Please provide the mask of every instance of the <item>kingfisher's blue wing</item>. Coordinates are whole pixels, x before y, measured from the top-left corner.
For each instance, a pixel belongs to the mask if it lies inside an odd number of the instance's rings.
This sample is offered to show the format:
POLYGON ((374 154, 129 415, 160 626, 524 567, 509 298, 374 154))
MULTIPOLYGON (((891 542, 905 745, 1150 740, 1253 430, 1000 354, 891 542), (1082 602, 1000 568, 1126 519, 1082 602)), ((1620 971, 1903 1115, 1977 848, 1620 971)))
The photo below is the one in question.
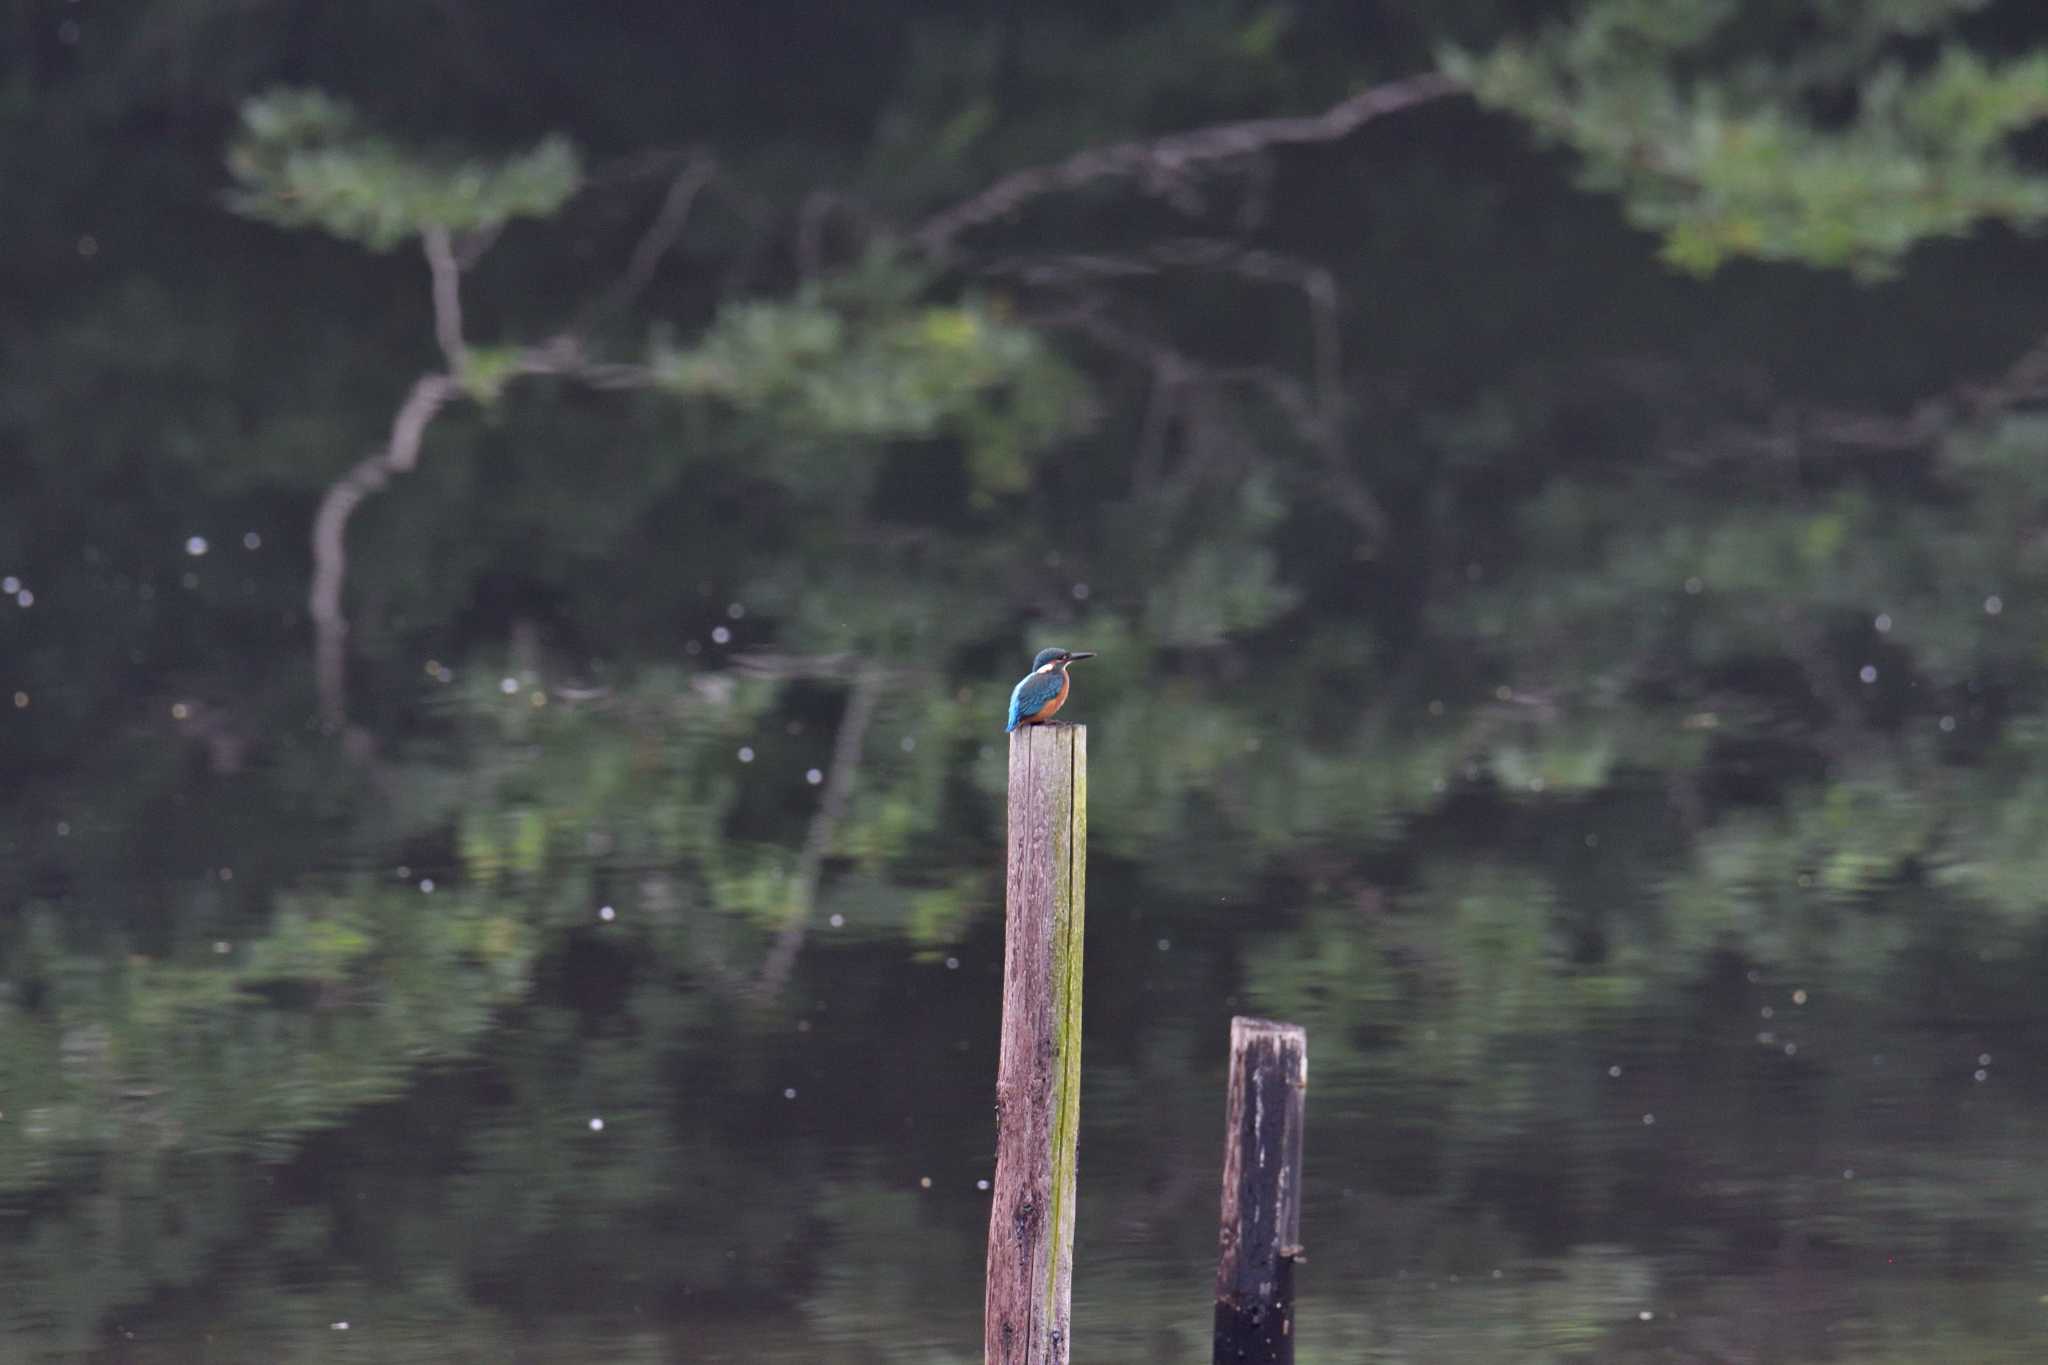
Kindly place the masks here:
POLYGON ((1062 680, 1060 673, 1056 670, 1049 673, 1033 673, 1021 680, 1013 691, 1010 703, 1006 731, 1014 731, 1025 718, 1035 714, 1060 691, 1062 680))

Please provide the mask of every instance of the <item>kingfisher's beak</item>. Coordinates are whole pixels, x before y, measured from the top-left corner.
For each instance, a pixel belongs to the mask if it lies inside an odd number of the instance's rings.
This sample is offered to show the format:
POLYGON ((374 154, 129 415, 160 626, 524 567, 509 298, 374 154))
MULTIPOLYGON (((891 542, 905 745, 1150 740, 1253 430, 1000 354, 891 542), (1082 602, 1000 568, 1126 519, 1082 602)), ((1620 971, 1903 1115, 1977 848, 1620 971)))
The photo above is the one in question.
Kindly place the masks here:
POLYGON ((1071 652, 1068 656, 1069 661, 1076 661, 1089 658, 1096 657, 1094 652, 1083 651, 1081 652, 1071 652))

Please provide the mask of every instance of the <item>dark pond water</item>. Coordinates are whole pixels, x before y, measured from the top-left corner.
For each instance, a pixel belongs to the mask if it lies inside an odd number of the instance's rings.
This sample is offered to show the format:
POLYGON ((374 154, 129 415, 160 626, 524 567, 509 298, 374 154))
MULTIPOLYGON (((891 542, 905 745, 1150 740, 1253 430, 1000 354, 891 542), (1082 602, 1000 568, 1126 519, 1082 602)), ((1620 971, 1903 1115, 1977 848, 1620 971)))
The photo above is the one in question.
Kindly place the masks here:
MULTIPOLYGON (((542 706, 486 676, 441 706, 447 731, 373 776, 331 766, 311 791, 288 777, 324 740, 217 773, 166 713, 154 744, 184 747, 184 764, 150 795, 78 785, 18 834, 17 863, 37 870, 13 923, 0 1021, 0 1327, 11 1359, 957 1361, 977 1358, 1001 945, 997 774, 1001 678, 980 687, 944 764, 949 854, 861 866, 858 805, 791 954, 776 845, 731 835, 734 799, 816 808, 812 727, 667 679, 631 696, 542 706), (319 785, 384 782, 387 803, 337 829, 319 785)), ((1300 1349, 1304 1361, 2033 1360, 2042 1339, 2042 948, 2039 933, 1929 884, 1824 897, 1810 865, 1756 859, 1717 877, 1662 793, 1633 781, 1562 799, 1474 787, 1345 863, 1318 839, 1291 868, 1269 841, 1164 832, 1158 859, 1132 854, 1119 778, 1140 708, 1100 687, 1091 725, 1098 849, 1091 868, 1075 1328, 1079 1360, 1204 1360, 1229 1016, 1263 1012, 1307 1024, 1312 1057, 1300 1349), (1801 906, 1747 952, 1741 924, 1786 897, 1801 906)), ((887 707, 866 748, 907 761, 944 737, 889 728, 887 707)), ((1235 761, 1252 788, 1277 745, 1235 761)))

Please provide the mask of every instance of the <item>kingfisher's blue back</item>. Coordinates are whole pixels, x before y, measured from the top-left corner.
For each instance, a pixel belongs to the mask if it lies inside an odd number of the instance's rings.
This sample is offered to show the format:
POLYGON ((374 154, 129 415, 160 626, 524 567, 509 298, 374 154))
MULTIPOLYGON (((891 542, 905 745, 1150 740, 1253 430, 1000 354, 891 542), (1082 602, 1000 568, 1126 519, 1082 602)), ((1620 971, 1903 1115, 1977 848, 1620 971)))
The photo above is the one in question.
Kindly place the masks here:
POLYGON ((1028 718, 1035 715, 1060 693, 1067 681, 1063 669, 1055 669, 1049 672, 1033 672, 1020 681, 1013 690, 1009 707, 1006 732, 1012 732, 1028 718))

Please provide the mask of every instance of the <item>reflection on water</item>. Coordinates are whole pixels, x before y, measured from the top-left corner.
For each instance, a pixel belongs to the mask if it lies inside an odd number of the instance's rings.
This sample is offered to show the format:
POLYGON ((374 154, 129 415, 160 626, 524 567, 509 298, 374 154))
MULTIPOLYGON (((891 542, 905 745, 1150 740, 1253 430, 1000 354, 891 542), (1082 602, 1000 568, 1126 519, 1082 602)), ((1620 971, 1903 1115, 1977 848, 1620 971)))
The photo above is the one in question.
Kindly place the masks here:
MULTIPOLYGON (((692 689, 666 680, 586 706, 537 706, 484 682, 419 754, 392 762, 346 867, 290 866, 264 849, 343 847, 289 797, 291 760, 254 772, 179 776, 180 850, 157 848, 79 794, 63 838, 38 841, 37 884, 10 935, 0 1054, 0 1327, 15 1358, 494 1360, 957 1361, 976 1356, 1000 951, 994 755, 970 728, 872 747, 876 773, 947 754, 948 809, 855 814, 815 907, 780 899, 791 844, 747 837, 747 800, 796 800, 812 762, 760 683, 692 689), (874 857, 864 820, 941 820, 947 856, 874 857), (793 912, 809 925, 793 977, 765 990, 756 972, 793 912)), ((2019 1360, 2039 1332, 2048 1102, 2027 1079, 2040 1063, 2040 933, 1932 884, 1831 895, 1795 862, 1765 886, 1754 853, 1730 871, 1672 832, 1685 818, 1640 786, 1544 802, 1473 782, 1382 849, 1386 878, 1326 863, 1315 844, 1210 837, 1161 864, 1133 855, 1114 805, 1097 808, 1075 1330, 1085 1359, 1170 1362, 1204 1358, 1228 1016, 1259 1011, 1305 1022, 1313 1051, 1302 1358, 1308 1361, 2019 1360), (1799 935, 1775 966, 1741 924, 1776 896, 1804 897, 1769 932, 1799 935), (1707 896, 1723 907, 1709 933, 1679 913, 1707 896), (1207 864, 1241 872, 1202 891, 1207 864)), ((1115 756, 1120 701, 1102 697, 1093 750, 1115 756)))

